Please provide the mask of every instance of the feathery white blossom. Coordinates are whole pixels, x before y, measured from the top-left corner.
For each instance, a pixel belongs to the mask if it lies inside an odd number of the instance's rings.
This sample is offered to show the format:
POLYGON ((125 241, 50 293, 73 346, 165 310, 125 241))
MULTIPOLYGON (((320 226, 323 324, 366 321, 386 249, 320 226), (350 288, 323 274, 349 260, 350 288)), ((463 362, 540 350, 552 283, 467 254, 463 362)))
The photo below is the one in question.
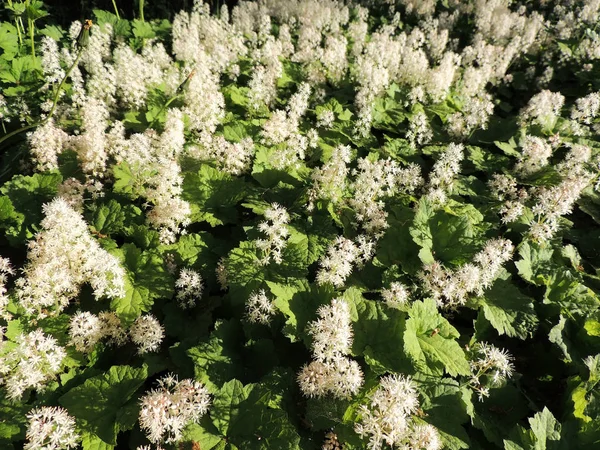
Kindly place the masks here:
POLYGON ((176 297, 178 304, 184 309, 193 307, 196 303, 196 299, 201 297, 204 287, 201 275, 196 271, 188 268, 184 268, 180 272, 179 276, 175 284, 175 286, 178 290, 176 297))
POLYGON ((357 160, 358 168, 353 170, 352 174, 356 176, 352 184, 353 195, 349 200, 349 204, 355 211, 357 219, 370 236, 379 237, 388 226, 387 221, 387 214, 383 198, 392 196, 398 193, 413 193, 423 182, 419 166, 411 163, 407 168, 402 168, 391 158, 372 161, 367 158, 361 158, 357 160))
POLYGON ((80 437, 76 431, 76 423, 74 418, 70 416, 65 408, 44 406, 42 407, 33 409, 27 413, 28 425, 26 436, 27 441, 24 447, 25 450, 61 450, 76 447, 80 441, 80 437))
POLYGON ((246 314, 249 321, 253 323, 267 324, 271 321, 273 316, 276 312, 276 308, 272 302, 267 296, 265 290, 261 289, 257 292, 253 292, 249 297, 246 303, 246 314))
POLYGON ((14 275, 15 272, 8 258, 0 257, 0 318, 8 321, 12 316, 12 314, 8 312, 7 308, 10 300, 8 294, 7 296, 8 291, 6 287, 7 279, 8 275, 14 275))
POLYGON ((455 178, 460 172, 460 164, 464 157, 463 148, 463 144, 457 144, 451 143, 435 163, 429 177, 428 191, 427 195, 430 200, 441 203, 445 203, 447 192, 451 194, 455 178))
POLYGON ((405 305, 408 301, 410 295, 405 285, 399 282, 391 282, 389 289, 382 289, 381 295, 383 299, 389 307, 393 308, 397 308, 405 305))
POLYGON ((474 256, 473 263, 464 264, 454 271, 445 267, 438 261, 425 265, 424 270, 418 274, 422 282, 422 287, 442 308, 455 308, 466 303, 468 296, 473 294, 483 295, 484 290, 489 288, 500 274, 503 264, 512 258, 514 247, 508 239, 497 238, 488 241, 483 249, 474 256))
POLYGON ((64 199, 58 197, 43 206, 45 217, 41 223, 41 230, 36 236, 35 240, 30 241, 28 254, 29 260, 24 269, 25 275, 16 281, 18 302, 25 310, 27 314, 41 317, 62 311, 78 293, 83 283, 90 283, 96 298, 116 298, 125 296, 125 272, 117 258, 101 248, 97 241, 92 237, 82 216, 71 208, 64 199), (56 311, 46 312, 54 307, 56 311))
POLYGON ((344 191, 349 170, 346 165, 350 163, 351 155, 351 149, 347 146, 340 145, 334 148, 330 159, 322 167, 316 168, 312 171, 311 176, 313 184, 308 193, 309 199, 309 203, 307 207, 311 211, 314 207, 314 201, 318 199, 327 199, 333 203, 337 203, 344 191))
POLYGON ((547 165, 552 154, 552 149, 550 145, 541 138, 533 136, 527 135, 521 143, 522 151, 522 155, 515 167, 516 171, 526 175, 532 174, 547 165))
POLYGON ((45 335, 40 328, 25 335, 21 334, 16 339, 16 347, 0 356, 0 384, 4 384, 8 393, 8 397, 13 400, 20 399, 26 390, 31 389, 43 392, 47 383, 52 380, 61 369, 63 360, 66 355, 65 351, 53 337, 45 335))
POLYGON ((138 348, 138 353, 141 354, 157 351, 164 337, 164 329, 158 320, 153 315, 148 314, 138 317, 129 329, 129 334, 132 341, 138 348))
POLYGON ((119 319, 114 312, 107 311, 101 312, 98 316, 86 311, 76 313, 71 319, 69 329, 70 345, 72 345, 79 351, 87 353, 91 351, 97 343, 106 338, 108 345, 121 345, 125 343, 127 339, 127 335, 119 319))
POLYGON ((327 255, 320 260, 319 265, 321 267, 317 274, 317 283, 322 285, 328 283, 338 287, 343 286, 346 278, 352 273, 353 265, 359 255, 358 247, 349 239, 342 236, 338 236, 333 244, 328 247, 327 255))
POLYGON ((380 450, 385 445, 392 447, 437 450, 442 448, 440 439, 435 428, 413 424, 411 416, 416 413, 419 403, 416 387, 410 378, 402 375, 387 375, 380 379, 379 385, 373 394, 369 396, 369 405, 359 405, 359 420, 356 424, 354 429, 360 436, 369 438, 368 445, 369 450, 380 450), (420 445, 412 447, 412 443, 420 445))
POLYGON ((330 305, 321 305, 317 311, 319 319, 310 323, 307 327, 307 333, 313 337, 312 350, 315 359, 322 362, 335 359, 339 356, 349 354, 353 338, 349 306, 347 302, 342 299, 333 299, 330 305))
POLYGON ((565 100, 564 96, 558 92, 554 93, 548 90, 543 90, 531 98, 527 106, 521 110, 520 114, 521 120, 525 123, 530 122, 541 126, 548 129, 552 129, 556 122, 565 100))
POLYGON ((266 239, 261 238, 254 241, 257 248, 261 250, 263 255, 260 261, 260 265, 267 265, 272 261, 278 264, 282 264, 282 252, 286 245, 290 233, 287 226, 290 219, 289 214, 284 207, 276 203, 273 203, 265 210, 264 215, 267 220, 259 223, 258 228, 266 237, 266 239))
POLYGON ((162 442, 173 443, 181 440, 184 427, 191 423, 198 423, 201 417, 207 412, 210 405, 210 395, 208 391, 201 383, 188 379, 178 381, 174 375, 168 375, 158 380, 159 387, 148 392, 141 400, 141 406, 139 416, 140 427, 146 432, 149 440, 156 444, 162 442))
POLYGON ((512 376, 514 369, 512 356, 506 350, 498 348, 491 344, 484 342, 478 342, 472 350, 473 357, 470 361, 471 375, 469 385, 478 393, 480 400, 489 395, 489 387, 493 388, 501 385, 504 381, 512 376))
POLYGON ((330 305, 322 305, 317 311, 319 318, 307 325, 307 333, 313 337, 312 352, 315 360, 302 368, 297 378, 300 387, 304 395, 311 397, 320 397, 328 394, 341 399, 349 398, 358 392, 363 383, 363 375, 358 363, 346 356, 350 353, 353 337, 349 307, 344 299, 333 299, 330 305))

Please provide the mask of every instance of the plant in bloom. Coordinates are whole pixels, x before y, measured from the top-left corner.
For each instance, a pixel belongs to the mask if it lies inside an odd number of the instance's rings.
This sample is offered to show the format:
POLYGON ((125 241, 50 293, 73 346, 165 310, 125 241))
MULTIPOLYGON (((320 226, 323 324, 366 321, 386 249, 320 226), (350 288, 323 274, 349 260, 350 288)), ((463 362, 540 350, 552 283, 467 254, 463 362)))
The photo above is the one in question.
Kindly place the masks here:
POLYGON ((286 245, 286 241, 290 233, 287 226, 290 220, 289 214, 286 209, 277 203, 273 203, 265 210, 264 215, 267 220, 259 223, 258 230, 264 234, 266 238, 257 239, 255 243, 258 249, 262 250, 263 256, 260 260, 260 265, 266 265, 272 261, 278 264, 282 264, 282 251, 286 245))
POLYGON ((87 225, 82 216, 71 208, 63 198, 58 197, 51 202, 43 206, 45 216, 40 225, 42 229, 37 235, 35 240, 29 242, 29 261, 25 269, 25 276, 16 280, 19 304, 27 314, 42 318, 49 314, 46 309, 56 314, 63 310, 79 292, 83 283, 88 283, 93 287, 94 296, 98 299, 103 297, 116 298, 125 296, 124 280, 125 272, 117 258, 101 248, 88 230, 87 225))
POLYGON ((359 405, 359 419, 354 428, 359 435, 368 437, 368 448, 375 450, 383 448, 384 444, 392 448, 403 448, 437 450, 442 448, 442 443, 435 427, 428 425, 417 425, 412 418, 419 408, 419 401, 416 387, 411 378, 400 375, 387 375, 380 379, 379 385, 368 399, 368 404, 359 405))
POLYGON ((17 336, 14 348, 4 348, 0 358, 0 373, 2 377, 0 383, 4 385, 10 399, 17 400, 21 398, 28 389, 44 391, 48 382, 54 379, 62 367, 63 359, 67 356, 64 348, 60 346, 54 338, 43 333, 40 328, 27 334, 17 336))
POLYGON ((349 307, 343 299, 333 299, 330 305, 322 305, 318 311, 319 319, 308 324, 307 333, 313 337, 312 347, 313 361, 303 367, 298 375, 298 381, 303 394, 310 397, 319 397, 330 394, 337 398, 348 398, 352 395, 357 393, 363 383, 363 373, 357 362, 347 357, 350 352, 353 339, 349 307))
POLYGON ((156 318, 152 315, 149 314, 138 317, 129 329, 129 335, 132 341, 138 348, 138 353, 141 354, 157 351, 164 338, 164 328, 156 318))
POLYGON ((248 320, 253 323, 268 324, 276 312, 276 308, 273 303, 268 297, 264 289, 260 289, 260 290, 251 294, 246 303, 246 315, 248 320))
POLYGON ((168 375, 158 380, 158 388, 150 391, 141 399, 139 418, 141 428, 146 431, 148 439, 152 442, 157 444, 163 442, 169 443, 179 441, 184 427, 190 423, 197 423, 203 415, 207 412, 210 405, 210 395, 204 386, 198 382, 188 379, 178 381, 174 375, 168 375))
POLYGON ((45 407, 35 408, 26 414, 29 422, 26 435, 27 441, 24 447, 27 450, 59 450, 73 448, 78 446, 80 438, 76 431, 76 424, 75 420, 64 408, 58 407, 45 407))
POLYGON ((471 374, 469 384, 478 395, 481 400, 489 395, 489 389, 500 386, 503 382, 511 377, 514 371, 513 358, 506 350, 498 348, 485 342, 479 342, 472 348, 473 357, 470 362, 471 374))
POLYGON ((195 306, 197 298, 201 297, 204 287, 201 275, 198 272, 188 268, 184 268, 180 272, 179 276, 175 284, 175 286, 178 290, 176 297, 180 306, 185 309, 195 306))
POLYGON ((191 2, 138 2, 134 10, 112 1, 105 12, 80 1, 49 11, 40 1, 7 1, 0 22, 0 445, 13 448, 247 449, 339 449, 548 448, 559 442, 566 448, 592 448, 600 425, 596 404, 600 366, 599 328, 600 218, 600 0, 447 0, 273 0, 222 2, 195 0, 191 2))

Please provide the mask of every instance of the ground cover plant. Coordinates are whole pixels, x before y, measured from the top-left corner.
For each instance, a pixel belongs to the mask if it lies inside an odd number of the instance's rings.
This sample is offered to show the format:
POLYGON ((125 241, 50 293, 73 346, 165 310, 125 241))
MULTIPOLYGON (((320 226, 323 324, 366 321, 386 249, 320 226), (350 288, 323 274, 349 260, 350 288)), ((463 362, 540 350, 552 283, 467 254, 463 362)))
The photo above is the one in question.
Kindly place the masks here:
POLYGON ((357 2, 330 0, 263 0, 219 8, 199 1, 168 19, 144 16, 143 0, 132 17, 119 8, 96 10, 87 19, 64 26, 53 20, 52 10, 37 0, 5 1, 0 32, 0 449, 121 449, 561 449, 600 449, 600 70, 599 1, 419 0, 357 2))

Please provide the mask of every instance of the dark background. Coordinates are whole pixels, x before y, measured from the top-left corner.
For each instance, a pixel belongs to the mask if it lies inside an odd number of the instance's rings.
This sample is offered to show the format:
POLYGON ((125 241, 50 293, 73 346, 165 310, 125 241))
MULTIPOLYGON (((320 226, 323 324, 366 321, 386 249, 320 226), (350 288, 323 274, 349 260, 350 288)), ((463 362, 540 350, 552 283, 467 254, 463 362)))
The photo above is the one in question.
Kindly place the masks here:
MULTIPOLYGON (((51 16, 52 21, 66 27, 74 20, 82 20, 93 17, 92 9, 101 9, 115 13, 112 0, 46 0, 44 3, 51 16)), ((176 13, 183 9, 190 11, 193 5, 193 0, 145 0, 144 5, 144 15, 146 20, 153 19, 167 19, 172 20, 176 13)), ((117 7, 122 18, 129 19, 138 18, 138 0, 115 0, 117 7)), ((231 7, 239 2, 236 0, 204 0, 210 5, 212 10, 216 10, 224 3, 231 7)))

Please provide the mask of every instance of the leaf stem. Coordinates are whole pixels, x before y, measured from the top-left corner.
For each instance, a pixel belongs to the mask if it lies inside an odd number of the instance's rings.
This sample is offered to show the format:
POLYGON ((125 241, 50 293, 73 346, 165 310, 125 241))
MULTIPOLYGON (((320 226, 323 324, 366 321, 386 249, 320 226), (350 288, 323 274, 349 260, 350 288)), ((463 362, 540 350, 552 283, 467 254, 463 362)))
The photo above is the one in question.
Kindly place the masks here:
POLYGON ((28 19, 28 26, 30 34, 31 47, 32 57, 35 58, 35 52, 34 33, 34 21, 30 19, 28 19))
POLYGON ((118 20, 120 20, 120 17, 116 3, 116 0, 112 0, 113 5, 115 12, 116 15, 118 20))

